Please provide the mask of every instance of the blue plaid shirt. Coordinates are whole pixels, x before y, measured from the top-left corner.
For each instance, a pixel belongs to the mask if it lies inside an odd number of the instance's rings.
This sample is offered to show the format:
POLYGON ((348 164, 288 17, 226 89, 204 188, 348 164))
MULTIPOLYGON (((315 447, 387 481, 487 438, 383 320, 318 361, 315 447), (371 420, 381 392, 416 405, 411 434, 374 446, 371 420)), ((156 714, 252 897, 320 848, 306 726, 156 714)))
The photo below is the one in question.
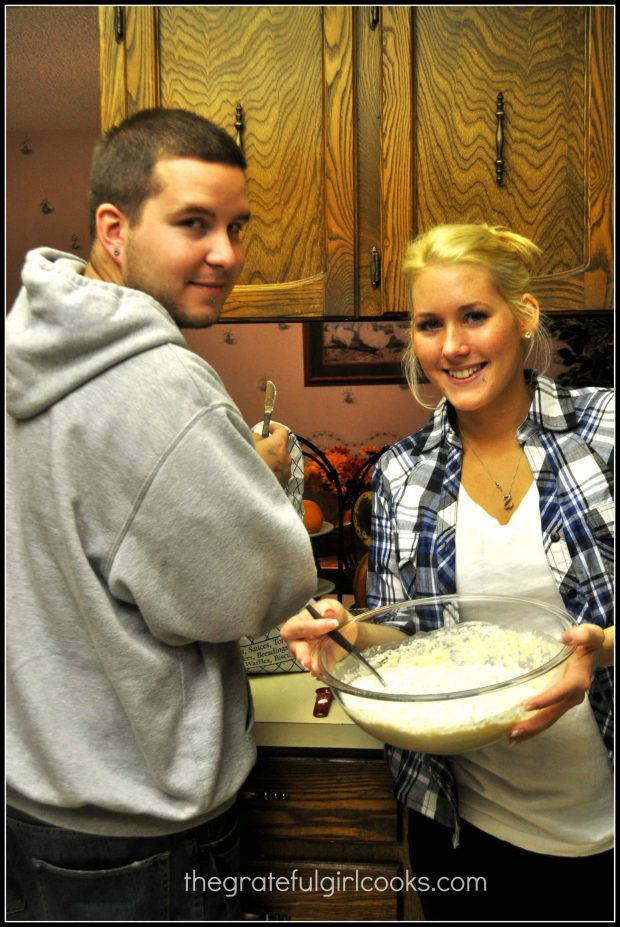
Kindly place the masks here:
MULTIPOLYGON (((570 389, 559 385, 543 375, 527 373, 535 394, 528 415, 517 432, 538 486, 544 551, 566 609, 579 622, 589 622, 605 627, 613 624, 613 458, 614 436, 613 391, 600 388, 570 389)), ((425 428, 394 445, 379 459, 374 476, 373 510, 367 598, 369 608, 425 596, 457 593, 455 577, 457 501, 461 475, 462 445, 452 423, 454 410, 444 398, 425 428)), ((386 745, 386 754, 395 782, 395 796, 403 803, 453 828, 457 844, 459 827, 456 786, 449 762, 445 757, 410 752, 386 745)), ((588 696, 610 758, 613 762, 613 670, 599 667, 595 673, 588 696)), ((406 630, 430 630, 440 622, 435 610, 428 608, 419 617, 419 627, 406 630)))

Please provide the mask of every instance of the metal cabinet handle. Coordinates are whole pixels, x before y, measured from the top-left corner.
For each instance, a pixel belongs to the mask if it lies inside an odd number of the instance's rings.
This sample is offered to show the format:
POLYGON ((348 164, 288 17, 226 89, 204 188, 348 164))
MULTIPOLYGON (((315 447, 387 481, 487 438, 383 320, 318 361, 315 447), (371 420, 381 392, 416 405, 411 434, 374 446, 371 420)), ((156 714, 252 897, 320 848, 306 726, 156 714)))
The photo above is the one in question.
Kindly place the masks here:
POLYGON ((379 288, 381 279, 381 257, 379 252, 375 246, 371 250, 371 259, 370 263, 371 277, 371 285, 373 289, 379 288))
POLYGON ((235 140, 239 148, 243 151, 243 145, 242 132, 244 131, 245 127, 243 116, 243 110, 242 106, 239 102, 235 108, 235 140))
POLYGON ((243 801, 287 801, 289 797, 286 791, 278 789, 264 789, 266 790, 255 792, 253 791, 243 790, 239 792, 239 798, 243 801))
POLYGON ((503 93, 499 91, 496 101, 496 152, 495 168, 496 172, 496 181, 497 185, 503 185, 503 180, 504 165, 503 152, 504 141, 503 122, 505 114, 503 93))
POLYGON ((114 32, 115 42, 118 44, 123 41, 124 35, 124 10, 122 6, 114 6, 114 32))

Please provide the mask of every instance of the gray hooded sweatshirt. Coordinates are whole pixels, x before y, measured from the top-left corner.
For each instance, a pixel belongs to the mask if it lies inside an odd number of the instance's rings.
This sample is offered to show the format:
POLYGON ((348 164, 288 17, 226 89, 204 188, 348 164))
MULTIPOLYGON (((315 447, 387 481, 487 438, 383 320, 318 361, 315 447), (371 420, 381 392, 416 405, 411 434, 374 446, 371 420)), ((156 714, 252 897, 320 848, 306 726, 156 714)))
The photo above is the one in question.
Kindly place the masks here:
POLYGON ((254 447, 251 434, 215 371, 187 348, 180 330, 160 304, 144 293, 83 277, 84 261, 50 249, 38 249, 27 254, 21 291, 7 321, 7 797, 10 805, 55 825, 104 835, 151 835, 177 832, 205 821, 229 807, 255 760, 251 701, 238 642, 241 636, 258 637, 300 609, 317 588, 312 547, 303 523, 254 447))

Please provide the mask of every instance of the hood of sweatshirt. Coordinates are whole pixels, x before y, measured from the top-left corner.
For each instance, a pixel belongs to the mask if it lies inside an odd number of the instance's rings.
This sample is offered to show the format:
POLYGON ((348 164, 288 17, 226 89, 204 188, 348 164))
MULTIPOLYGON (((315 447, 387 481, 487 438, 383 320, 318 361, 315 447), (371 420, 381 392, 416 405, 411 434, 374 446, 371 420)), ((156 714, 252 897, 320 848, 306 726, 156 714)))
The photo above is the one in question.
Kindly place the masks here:
POLYGON ((153 298, 141 292, 83 276, 86 262, 74 256, 48 248, 40 248, 27 253, 22 275, 22 287, 6 321, 6 405, 8 413, 16 419, 27 419, 40 413, 71 392, 109 368, 136 354, 167 343, 187 345, 179 328, 164 308, 153 298))

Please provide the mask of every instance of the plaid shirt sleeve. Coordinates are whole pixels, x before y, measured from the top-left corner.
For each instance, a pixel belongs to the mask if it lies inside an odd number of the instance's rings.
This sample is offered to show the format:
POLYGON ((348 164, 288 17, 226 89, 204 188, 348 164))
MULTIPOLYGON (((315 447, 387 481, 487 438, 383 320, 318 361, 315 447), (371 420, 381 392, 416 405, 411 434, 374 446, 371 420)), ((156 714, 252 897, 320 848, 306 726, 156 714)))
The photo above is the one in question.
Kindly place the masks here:
MULTIPOLYGON (((375 469, 373 500, 373 523, 369 561, 367 600, 369 607, 376 607, 418 597, 455 591, 453 527, 449 515, 444 520, 439 511, 443 509, 454 515, 455 498, 445 491, 446 469, 460 468, 459 455, 452 453, 450 466, 444 449, 434 438, 434 433, 442 429, 440 412, 435 415, 436 422, 426 429, 431 447, 427 453, 417 454, 416 450, 426 437, 425 431, 419 440, 406 439, 386 452, 375 469), (443 540, 438 540, 440 524, 446 524, 443 540), (452 554, 444 558, 438 551, 452 548, 452 554), (445 559, 448 565, 446 570, 438 570, 438 563, 445 559)), ((385 745, 386 758, 394 779, 394 794, 399 801, 454 829, 454 843, 458 843, 459 825, 455 784, 450 765, 444 757, 412 752, 385 745)), ((425 609, 418 614, 420 627, 411 627, 410 623, 394 621, 406 633, 439 627, 439 615, 434 609, 425 609)))
MULTIPOLYGON (((517 436, 525 442, 525 450, 538 483, 544 549, 566 609, 577 621, 597 624, 604 628, 613 625, 614 585, 613 576, 614 518, 615 514, 613 476, 614 452, 614 392, 603 388, 567 389, 539 375, 532 410, 517 436)), ((613 669, 600 667, 595 673, 588 696, 611 762, 613 760, 613 669)))

